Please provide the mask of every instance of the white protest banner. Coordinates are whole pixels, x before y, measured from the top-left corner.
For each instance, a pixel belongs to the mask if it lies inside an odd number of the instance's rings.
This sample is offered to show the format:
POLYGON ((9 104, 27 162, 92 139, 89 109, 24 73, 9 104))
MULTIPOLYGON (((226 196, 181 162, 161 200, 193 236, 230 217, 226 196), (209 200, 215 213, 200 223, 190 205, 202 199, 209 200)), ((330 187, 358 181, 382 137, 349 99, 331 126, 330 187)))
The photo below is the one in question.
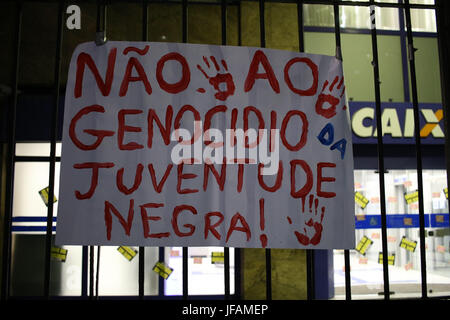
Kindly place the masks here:
POLYGON ((184 246, 219 246, 261 248, 354 248, 354 204, 352 143, 341 62, 333 57, 259 48, 148 42, 111 42, 99 46, 89 42, 79 45, 72 56, 66 90, 56 243, 69 245, 184 246))

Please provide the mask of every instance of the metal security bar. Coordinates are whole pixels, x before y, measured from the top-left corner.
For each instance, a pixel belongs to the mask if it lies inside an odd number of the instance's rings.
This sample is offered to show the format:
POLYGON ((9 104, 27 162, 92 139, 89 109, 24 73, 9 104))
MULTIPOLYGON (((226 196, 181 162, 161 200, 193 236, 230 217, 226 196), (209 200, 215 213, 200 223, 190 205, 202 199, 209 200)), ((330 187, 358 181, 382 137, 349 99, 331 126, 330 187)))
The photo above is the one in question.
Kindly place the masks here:
MULTIPOLYGON (((405 102, 412 100, 414 115, 414 133, 415 139, 419 203, 421 280, 422 298, 427 298, 427 273, 425 245, 425 218, 423 201, 422 154, 419 120, 419 108, 415 61, 415 53, 411 20, 411 9, 438 9, 438 5, 411 4, 408 0, 400 0, 396 3, 376 2, 372 0, 361 2, 330 0, 287 0, 283 1, 267 0, 257 0, 259 7, 260 47, 266 47, 266 36, 265 5, 270 2, 297 3, 298 35, 299 52, 304 52, 305 31, 311 31, 312 27, 305 27, 303 19, 303 4, 332 5, 334 14, 334 28, 323 27, 322 31, 333 32, 335 36, 336 58, 342 60, 341 32, 355 32, 340 27, 339 14, 341 6, 351 6, 366 7, 373 19, 370 30, 358 30, 371 35, 373 76, 375 98, 378 158, 383 264, 384 299, 390 299, 386 214, 384 150, 381 117, 380 83, 377 35, 387 34, 400 36, 400 41, 407 40, 407 46, 401 45, 402 56, 407 59, 410 68, 403 66, 405 102), (378 30, 374 18, 377 8, 398 8, 400 31, 378 30), (411 93, 408 81, 408 69, 411 82, 411 93)), ((55 163, 61 159, 55 155, 58 131, 58 109, 61 90, 61 62, 64 27, 64 10, 67 5, 67 1, 43 0, 41 2, 58 3, 58 12, 54 69, 54 85, 50 89, 54 98, 52 112, 48 115, 51 120, 50 135, 50 156, 32 158, 15 156, 16 138, 16 116, 17 112, 22 26, 23 6, 26 1, 18 1, 16 5, 15 45, 14 75, 10 107, 8 111, 8 136, 6 160, 6 190, 4 223, 1 297, 4 301, 10 298, 11 258, 11 228, 12 218, 15 162, 24 161, 49 161, 49 199, 53 199, 55 188, 55 163)), ((206 2, 182 0, 176 1, 155 0, 109 1, 97 0, 97 27, 95 41, 104 41, 107 33, 106 26, 107 4, 125 2, 142 4, 142 40, 147 41, 149 37, 149 4, 166 4, 181 5, 181 31, 183 43, 188 43, 188 15, 189 5, 197 4, 221 6, 221 45, 227 45, 227 13, 230 6, 237 7, 238 46, 242 44, 241 31, 241 1, 233 0, 223 0, 206 2)), ((83 246, 82 251, 82 275, 81 298, 88 299, 98 295, 98 287, 100 247, 97 248, 97 268, 94 267, 94 247, 83 246), (95 268, 97 273, 94 279, 95 268)), ((235 296, 230 295, 230 248, 224 248, 224 299, 241 298, 240 249, 235 250, 235 296)), ((50 202, 47 211, 47 216, 43 297, 50 299, 51 252, 52 240, 53 206, 50 202)), ((307 297, 310 301, 315 298, 314 250, 306 250, 307 272, 307 297)), ((182 255, 182 296, 185 300, 189 298, 188 285, 189 281, 188 260, 189 248, 183 246, 182 255)), ((137 298, 142 299, 146 297, 144 290, 145 276, 145 247, 139 247, 139 270, 137 298)), ((266 277, 266 300, 272 300, 272 263, 271 249, 265 249, 266 277)), ((345 249, 345 299, 351 301, 350 252, 345 249)), ((159 278, 159 297, 164 295, 164 280, 159 278)), ((159 261, 164 261, 164 248, 158 248, 159 261)), ((80 0, 73 3, 89 2, 80 0)), ((443 71, 443 77, 449 75, 443 71)))

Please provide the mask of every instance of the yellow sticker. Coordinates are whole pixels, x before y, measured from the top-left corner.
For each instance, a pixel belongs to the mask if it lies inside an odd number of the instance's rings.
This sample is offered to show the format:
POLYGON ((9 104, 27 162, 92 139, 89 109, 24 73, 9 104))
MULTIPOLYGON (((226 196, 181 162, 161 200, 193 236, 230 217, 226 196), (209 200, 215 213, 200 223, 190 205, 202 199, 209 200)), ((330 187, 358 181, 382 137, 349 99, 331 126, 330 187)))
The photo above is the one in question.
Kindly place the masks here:
POLYGON ((445 195, 446 199, 448 199, 448 188, 444 188, 446 189, 443 189, 443 191, 445 195))
MULTIPOLYGON (((392 253, 390 256, 388 253, 388 265, 394 265, 395 263, 395 253, 392 253)), ((383 264, 383 253, 381 252, 379 252, 379 257, 378 262, 379 264, 383 264)))
POLYGON ((157 273, 162 277, 165 279, 167 279, 173 271, 173 269, 169 267, 162 262, 157 262, 154 266, 152 270, 157 273))
POLYGON ((224 252, 212 252, 211 255, 211 263, 214 264, 224 264, 224 252))
POLYGON ((370 201, 359 192, 355 192, 355 201, 363 210, 366 207, 369 202, 370 201))
POLYGON ((138 252, 132 248, 127 246, 121 246, 116 249, 129 261, 130 261, 136 256, 138 252))
MULTIPOLYGON (((39 191, 41 198, 46 206, 48 206, 49 191, 49 187, 47 187, 39 191)), ((55 195, 54 198, 54 203, 57 202, 57 199, 55 195)))
POLYGON ((417 244, 417 241, 413 241, 408 239, 404 236, 403 236, 401 241, 400 243, 400 247, 406 249, 407 251, 414 252, 416 248, 417 244))
POLYGON ((363 236, 362 238, 356 247, 356 251, 363 255, 365 255, 367 250, 368 250, 371 245, 372 245, 373 241, 366 236, 363 236))
POLYGON ((407 204, 411 204, 417 202, 418 202, 419 196, 419 192, 417 191, 410 193, 405 193, 404 196, 405 200, 407 204))
POLYGON ((51 250, 51 257, 62 262, 65 262, 67 257, 68 250, 56 247, 52 247, 51 250))

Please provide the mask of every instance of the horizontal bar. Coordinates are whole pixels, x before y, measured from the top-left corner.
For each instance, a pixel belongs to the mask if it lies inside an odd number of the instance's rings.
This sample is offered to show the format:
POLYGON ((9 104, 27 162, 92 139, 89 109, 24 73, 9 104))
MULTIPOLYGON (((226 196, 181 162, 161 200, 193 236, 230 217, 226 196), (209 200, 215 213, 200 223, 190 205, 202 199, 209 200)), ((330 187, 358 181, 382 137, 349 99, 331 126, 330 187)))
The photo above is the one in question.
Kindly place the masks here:
MULTIPOLYGON (((45 232, 47 231, 47 227, 45 226, 12 226, 12 232, 45 232)), ((56 230, 56 226, 53 226, 52 229, 53 232, 57 231, 56 230)))
MULTIPOLYGON (((398 228, 419 228, 420 224, 419 221, 419 214, 387 214, 386 217, 387 228, 395 229, 398 228)), ((357 215, 355 218, 355 229, 368 229, 381 228, 381 215, 357 215)), ((435 228, 442 228, 449 227, 449 213, 435 213, 433 214, 425 214, 425 227, 428 228, 430 227, 435 228)))
MULTIPOLYGON (((52 159, 51 158, 50 156, 15 156, 14 160, 16 161, 14 162, 48 162, 52 159)), ((55 157, 55 161, 58 162, 62 161, 61 160, 61 157, 55 157)))
MULTIPOLYGON (((387 214, 387 228, 415 228, 419 227, 419 214, 387 214), (410 220, 404 220, 406 219, 412 219, 410 220)), ((355 220, 355 229, 366 229, 381 228, 381 215, 356 215, 355 220)), ((429 214, 425 214, 425 227, 438 228, 442 228, 449 227, 450 225, 449 213, 433 213, 429 214)), ((47 221, 47 218, 43 216, 20 216, 12 218, 12 222, 43 222, 47 221)), ((57 217, 53 217, 53 222, 57 222, 57 217)))
MULTIPOLYGON (((17 216, 19 217, 14 217, 12 218, 12 222, 45 222, 47 221, 47 217, 41 216, 28 216, 30 217, 24 216, 17 216)), ((53 221, 56 222, 57 217, 53 217, 53 221)))

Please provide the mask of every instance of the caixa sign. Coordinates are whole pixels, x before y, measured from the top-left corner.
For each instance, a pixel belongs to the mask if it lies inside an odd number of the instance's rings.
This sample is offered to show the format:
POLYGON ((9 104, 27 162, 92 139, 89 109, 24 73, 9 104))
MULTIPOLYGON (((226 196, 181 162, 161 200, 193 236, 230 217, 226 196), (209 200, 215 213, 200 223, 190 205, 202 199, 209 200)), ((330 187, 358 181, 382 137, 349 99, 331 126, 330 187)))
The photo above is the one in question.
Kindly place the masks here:
MULTIPOLYGON (((414 115, 412 103, 381 103, 382 117, 381 117, 383 136, 383 142, 386 144, 411 144, 415 143, 414 132, 414 115)), ((358 144, 377 144, 376 108, 374 102, 349 102, 353 135, 353 143, 358 144)), ((442 105, 438 104, 419 104, 420 130, 421 142, 425 144, 444 144, 444 126, 442 105)))

